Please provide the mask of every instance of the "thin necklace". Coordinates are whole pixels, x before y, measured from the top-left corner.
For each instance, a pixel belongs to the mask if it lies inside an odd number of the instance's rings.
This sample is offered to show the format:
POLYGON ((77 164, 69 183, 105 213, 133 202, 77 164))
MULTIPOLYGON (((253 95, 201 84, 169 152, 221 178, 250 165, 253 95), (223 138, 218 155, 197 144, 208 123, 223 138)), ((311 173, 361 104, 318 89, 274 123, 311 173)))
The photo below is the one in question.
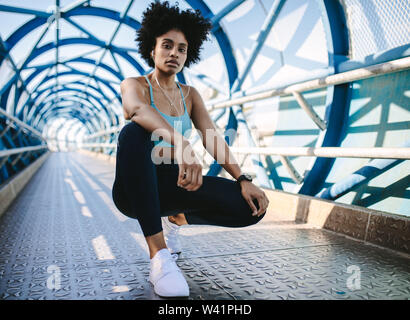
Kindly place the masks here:
MULTIPOLYGON (((175 104, 176 94, 174 90, 174 98, 172 101, 166 93, 162 88, 159 83, 159 80, 158 82, 156 75, 155 78, 157 84, 162 92, 165 96, 169 102, 170 106, 174 108, 176 115, 178 115, 178 111, 175 106, 175 104)), ((172 110, 170 110, 170 111, 172 115, 172 110)))

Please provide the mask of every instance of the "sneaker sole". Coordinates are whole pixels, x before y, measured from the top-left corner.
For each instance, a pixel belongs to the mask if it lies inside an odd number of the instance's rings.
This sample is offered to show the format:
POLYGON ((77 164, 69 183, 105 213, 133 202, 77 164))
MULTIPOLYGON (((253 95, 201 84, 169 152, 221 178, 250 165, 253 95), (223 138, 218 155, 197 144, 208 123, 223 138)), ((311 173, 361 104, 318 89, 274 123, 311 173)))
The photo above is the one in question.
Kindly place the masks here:
POLYGON ((151 280, 150 278, 149 281, 155 294, 160 297, 163 298, 177 298, 175 299, 182 298, 189 298, 190 294, 186 295, 176 296, 178 295, 166 296, 161 295, 155 291, 155 287, 152 281, 151 280))

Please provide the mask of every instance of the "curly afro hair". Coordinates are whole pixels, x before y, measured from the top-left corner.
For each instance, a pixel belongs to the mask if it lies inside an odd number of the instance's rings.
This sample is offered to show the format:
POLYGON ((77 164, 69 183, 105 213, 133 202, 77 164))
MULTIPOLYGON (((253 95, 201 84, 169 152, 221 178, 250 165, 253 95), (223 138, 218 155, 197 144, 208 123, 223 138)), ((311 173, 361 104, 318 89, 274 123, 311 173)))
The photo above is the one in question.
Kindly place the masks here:
POLYGON ((198 9, 194 11, 189 9, 182 11, 176 6, 170 6, 168 1, 163 2, 155 1, 144 11, 141 27, 137 32, 137 36, 135 40, 138 42, 138 51, 143 59, 153 68, 155 67, 154 63, 151 58, 150 54, 156 43, 156 38, 164 34, 170 30, 175 29, 182 32, 187 40, 188 44, 187 58, 185 64, 185 68, 199 61, 201 48, 203 42, 208 39, 208 35, 212 26, 209 20, 204 18, 198 9))

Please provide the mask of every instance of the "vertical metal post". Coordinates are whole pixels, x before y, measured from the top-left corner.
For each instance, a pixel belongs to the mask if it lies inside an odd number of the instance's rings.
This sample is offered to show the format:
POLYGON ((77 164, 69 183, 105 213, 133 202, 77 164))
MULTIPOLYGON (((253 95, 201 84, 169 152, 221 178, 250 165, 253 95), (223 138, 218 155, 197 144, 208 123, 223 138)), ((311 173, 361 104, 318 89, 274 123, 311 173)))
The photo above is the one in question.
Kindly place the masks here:
MULTIPOLYGON (((286 0, 276 0, 272 6, 258 36, 249 59, 243 72, 237 79, 234 84, 231 92, 235 92, 239 90, 244 82, 252 67, 269 34, 283 7, 286 0)), ((268 176, 263 166, 259 155, 251 155, 252 161, 257 173, 257 178, 259 185, 266 188, 270 188, 272 187, 268 176)), ((245 134, 248 140, 248 144, 252 147, 256 146, 253 138, 245 119, 242 111, 242 107, 238 106, 233 106, 233 111, 238 120, 238 127, 242 128, 241 132, 245 134)))

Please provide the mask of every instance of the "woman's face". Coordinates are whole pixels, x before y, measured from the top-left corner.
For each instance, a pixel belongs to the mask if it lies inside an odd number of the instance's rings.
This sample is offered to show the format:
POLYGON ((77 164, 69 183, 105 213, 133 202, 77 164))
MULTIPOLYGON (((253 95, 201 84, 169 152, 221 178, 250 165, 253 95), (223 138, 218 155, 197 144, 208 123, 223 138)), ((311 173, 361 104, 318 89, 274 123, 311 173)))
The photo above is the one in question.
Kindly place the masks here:
POLYGON ((166 33, 156 38, 156 45, 154 51, 153 57, 156 68, 168 74, 175 74, 181 71, 183 67, 187 57, 188 43, 184 35, 181 31, 175 30, 171 30, 166 33))

